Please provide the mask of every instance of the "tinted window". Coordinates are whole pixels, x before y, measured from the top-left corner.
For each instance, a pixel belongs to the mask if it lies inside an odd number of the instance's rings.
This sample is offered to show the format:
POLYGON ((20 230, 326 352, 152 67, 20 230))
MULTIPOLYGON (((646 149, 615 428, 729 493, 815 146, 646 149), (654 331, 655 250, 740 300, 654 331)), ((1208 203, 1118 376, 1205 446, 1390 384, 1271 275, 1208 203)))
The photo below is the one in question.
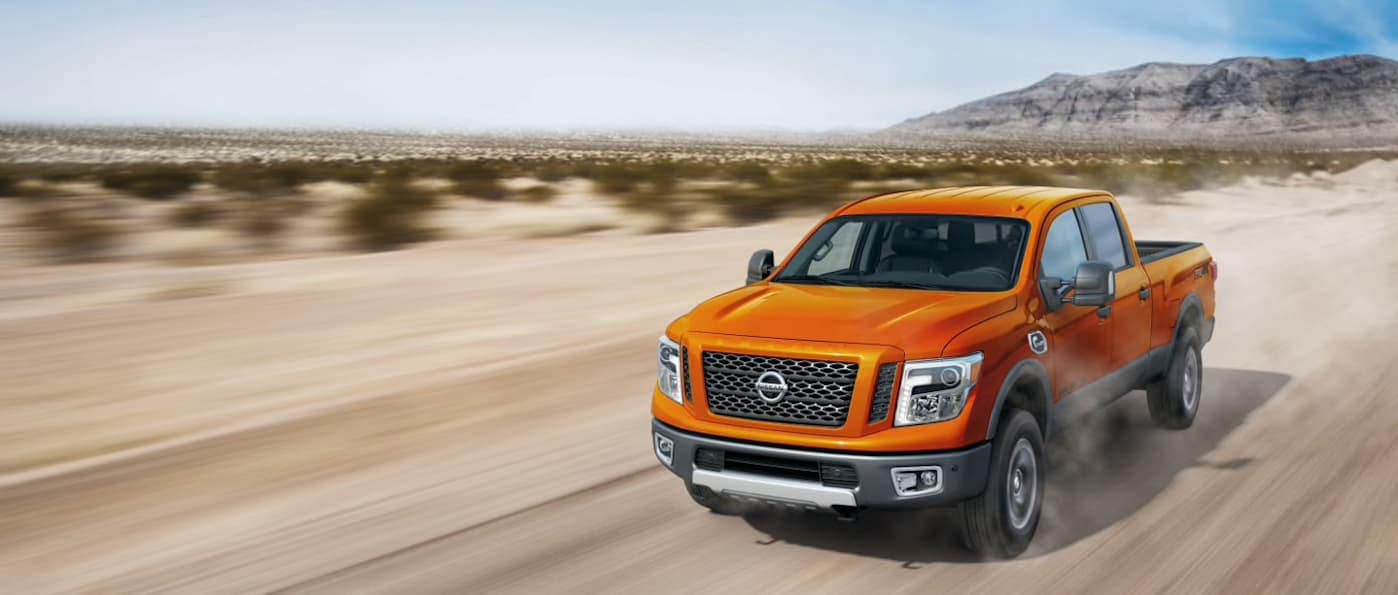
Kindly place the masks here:
POLYGON ((1120 269, 1128 264, 1125 247, 1123 241, 1124 235, 1121 230, 1115 211, 1109 203, 1098 203, 1079 208, 1087 225, 1095 259, 1110 262, 1114 268, 1120 269))
POLYGON ((1084 241, 1077 218, 1071 210, 1056 217, 1050 228, 1046 238, 1042 256, 1041 275, 1045 277, 1069 279, 1075 276, 1078 265, 1087 260, 1084 241))

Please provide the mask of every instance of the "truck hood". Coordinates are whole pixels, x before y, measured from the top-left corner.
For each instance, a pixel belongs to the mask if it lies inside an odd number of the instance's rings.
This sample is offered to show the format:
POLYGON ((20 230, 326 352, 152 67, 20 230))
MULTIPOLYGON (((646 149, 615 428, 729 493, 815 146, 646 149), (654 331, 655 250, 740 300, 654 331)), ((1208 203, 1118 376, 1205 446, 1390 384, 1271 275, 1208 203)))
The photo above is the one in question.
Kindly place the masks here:
POLYGON ((922 290, 763 283, 735 290, 704 302, 690 313, 688 330, 710 333, 779 339, 887 345, 901 349, 911 358, 939 356, 947 343, 960 332, 993 316, 1014 309, 1016 300, 1012 293, 939 292, 922 290))

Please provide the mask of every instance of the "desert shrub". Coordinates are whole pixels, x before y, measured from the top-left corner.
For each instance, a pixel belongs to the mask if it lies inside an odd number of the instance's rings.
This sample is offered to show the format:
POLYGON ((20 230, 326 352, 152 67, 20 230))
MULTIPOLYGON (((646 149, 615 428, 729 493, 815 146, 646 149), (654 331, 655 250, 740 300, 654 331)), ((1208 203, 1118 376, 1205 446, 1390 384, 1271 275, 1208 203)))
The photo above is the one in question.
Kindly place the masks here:
POLYGON ((616 195, 624 194, 634 191, 640 183, 646 180, 647 176, 639 167, 627 164, 616 163, 600 165, 586 170, 586 175, 591 178, 599 191, 605 194, 616 195))
POLYGON ((986 179, 984 183, 996 185, 1052 186, 1058 181, 1049 170, 1022 164, 1007 164, 988 168, 986 172, 986 179))
POLYGON ((735 220, 744 220, 748 215, 743 215, 750 210, 753 217, 769 217, 799 206, 826 207, 842 203, 850 198, 850 186, 853 181, 871 179, 873 175, 872 167, 862 162, 846 159, 799 165, 782 169, 773 182, 757 191, 745 193, 750 200, 740 200, 737 195, 726 198, 735 210, 729 213, 741 215, 735 220), (736 205, 751 203, 746 206, 736 205))
POLYGON ((351 184, 366 184, 372 181, 376 171, 373 166, 367 164, 353 163, 341 163, 330 167, 326 174, 325 179, 351 184))
POLYGON ((928 177, 930 172, 928 168, 922 166, 900 162, 897 162, 884 165, 878 168, 876 174, 878 178, 887 180, 910 179, 922 179, 928 177))
POLYGON ((663 195, 672 193, 678 185, 682 173, 681 167, 672 161, 666 160, 649 164, 642 171, 644 181, 652 192, 663 195))
POLYGON ((584 174, 593 180, 598 190, 603 193, 616 196, 637 192, 659 194, 669 194, 674 192, 683 177, 701 177, 708 174, 711 170, 688 163, 680 163, 666 159, 643 164, 615 163, 605 164, 580 169, 584 174))
POLYGON ((37 200, 48 199, 67 195, 69 193, 54 185, 43 182, 26 182, 18 185, 12 192, 13 196, 19 197, 31 200, 37 200))
POLYGON ((533 177, 541 181, 552 183, 559 182, 571 176, 573 172, 566 164, 550 161, 548 162, 538 163, 534 164, 529 168, 533 177))
POLYGON ((1125 167, 1106 163, 1081 164, 1071 172, 1078 177, 1078 185, 1106 190, 1115 194, 1131 193, 1139 175, 1126 171, 1125 167))
POLYGON ((281 236, 289 226, 288 220, 289 216, 282 208, 273 201, 263 200, 253 200, 245 204, 234 226, 239 233, 263 246, 275 245, 281 236))
POLYGON ((847 182, 874 179, 874 167, 866 162, 854 159, 835 159, 821 162, 813 167, 812 173, 821 179, 830 180, 842 180, 847 182))
POLYGON ((627 211, 644 215, 652 220, 644 229, 650 233, 665 233, 681 229, 681 224, 694 209, 691 203, 677 199, 673 194, 650 191, 637 191, 618 195, 618 204, 627 211))
POLYGON ((144 165, 103 171, 98 176, 103 187, 151 199, 167 199, 188 191, 195 185, 200 182, 202 177, 199 171, 190 167, 169 165, 144 165))
POLYGON ((75 208, 47 204, 34 208, 26 216, 23 224, 35 232, 37 239, 37 247, 57 259, 63 261, 81 261, 99 258, 115 247, 120 234, 119 228, 95 214, 83 212, 75 208))
POLYGON ((459 162, 449 167, 446 172, 446 176, 454 183, 455 191, 463 195, 492 200, 500 200, 508 197, 508 190, 500 184, 500 179, 503 175, 503 168, 499 163, 483 160, 459 162))
POLYGON ((389 184, 399 184, 406 185, 411 184, 413 180, 423 177, 423 173, 420 169, 409 164, 398 163, 387 166, 377 175, 376 182, 378 185, 389 184))
POLYGON ((436 197, 431 193, 415 187, 404 181, 380 180, 366 197, 350 204, 341 217, 341 228, 357 247, 367 250, 387 250, 430 239, 433 231, 423 223, 423 217, 436 205, 436 197))
POLYGON ((170 223, 179 227, 194 228, 207 226, 218 220, 222 213, 218 205, 207 201, 192 201, 180 204, 170 211, 169 218, 170 223))
POLYGON ((1166 162, 1162 163, 1099 163, 1081 166, 1075 172, 1080 185, 1104 189, 1117 194, 1134 194, 1154 201, 1177 193, 1209 187, 1224 185, 1237 181, 1244 174, 1244 170, 1221 164, 1166 162))
POLYGON ((979 165, 970 161, 957 159, 928 166, 926 176, 931 179, 939 186, 946 186, 978 183, 977 178, 982 172, 979 165))
POLYGON ((752 162, 748 161, 735 164, 728 167, 725 173, 728 179, 739 182, 761 185, 766 185, 772 181, 772 175, 768 167, 760 163, 752 162))
POLYGON ((214 173, 212 181, 215 186, 228 191, 263 196, 298 192, 300 185, 325 178, 325 171, 302 162, 280 162, 271 164, 247 163, 223 166, 214 173))
POLYGON ((324 179, 325 172, 317 167, 313 167, 303 163, 291 162, 274 163, 265 168, 265 177, 273 184, 285 189, 294 189, 304 184, 324 179))
POLYGON ((77 181, 91 175, 90 166, 65 165, 50 165, 39 169, 36 173, 36 177, 46 182, 56 183, 77 181))
POLYGON ((1164 163, 1155 166, 1145 177, 1145 187, 1152 192, 1169 194, 1199 189, 1206 186, 1208 176, 1203 167, 1197 164, 1171 163, 1164 163))
POLYGON ((541 184, 528 187, 519 192, 520 198, 527 202, 534 203, 545 203, 550 202, 556 198, 558 194, 558 190, 552 186, 547 184, 541 184))
POLYGON ((13 196, 16 189, 19 185, 22 178, 17 173, 0 167, 0 197, 13 196))
POLYGON ((733 188, 727 188, 712 192, 712 199, 717 202, 725 216, 733 223, 741 225, 753 224, 777 218, 786 212, 798 199, 789 193, 733 188))

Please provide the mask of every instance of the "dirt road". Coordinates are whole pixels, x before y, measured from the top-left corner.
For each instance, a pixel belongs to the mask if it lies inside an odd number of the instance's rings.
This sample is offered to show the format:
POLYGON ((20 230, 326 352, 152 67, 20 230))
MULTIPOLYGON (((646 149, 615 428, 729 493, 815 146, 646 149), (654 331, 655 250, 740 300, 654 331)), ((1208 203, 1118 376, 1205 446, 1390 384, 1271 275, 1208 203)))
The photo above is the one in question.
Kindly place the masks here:
POLYGON ((589 237, 512 243, 459 242, 388 254, 188 269, 117 265, 0 271, 0 591, 27 593, 76 591, 304 592, 821 591, 891 590, 1105 592, 1398 592, 1398 343, 1398 248, 1398 164, 1372 164, 1340 178, 1190 193, 1169 204, 1125 203, 1136 236, 1206 241, 1221 263, 1219 331, 1204 353, 1206 394, 1195 428, 1177 433, 1153 429, 1138 394, 1069 429, 1053 446, 1044 525, 1029 554, 1009 563, 976 561, 962 553, 948 512, 874 513, 852 523, 784 512, 721 518, 695 506, 649 452, 647 427, 654 341, 664 324, 701 299, 740 283, 746 255, 757 247, 788 248, 811 221, 647 237, 589 237))

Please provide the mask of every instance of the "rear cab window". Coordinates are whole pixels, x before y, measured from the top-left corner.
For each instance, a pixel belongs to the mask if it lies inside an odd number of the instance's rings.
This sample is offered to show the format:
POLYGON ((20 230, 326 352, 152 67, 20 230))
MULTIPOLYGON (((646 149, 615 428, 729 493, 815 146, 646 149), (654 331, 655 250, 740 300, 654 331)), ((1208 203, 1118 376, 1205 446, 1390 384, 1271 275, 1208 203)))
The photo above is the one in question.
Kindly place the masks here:
POLYGON ((1120 224, 1120 220, 1111 203, 1102 202, 1087 205, 1077 208, 1085 225, 1092 259, 1111 263, 1114 269, 1119 271, 1131 265, 1130 253, 1125 244, 1125 234, 1120 224))

